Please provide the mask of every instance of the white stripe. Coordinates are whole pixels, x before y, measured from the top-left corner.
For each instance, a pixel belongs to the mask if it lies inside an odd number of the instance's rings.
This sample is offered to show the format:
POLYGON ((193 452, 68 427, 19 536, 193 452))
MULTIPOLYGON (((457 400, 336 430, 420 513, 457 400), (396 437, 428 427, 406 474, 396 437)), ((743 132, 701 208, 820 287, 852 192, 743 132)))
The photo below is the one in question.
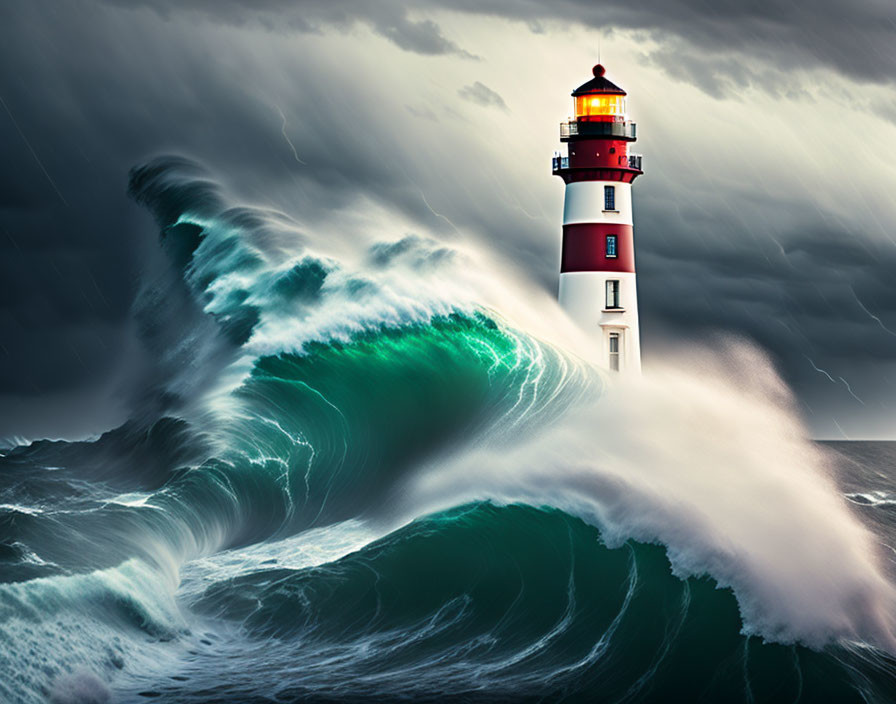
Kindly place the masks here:
POLYGON ((559 302, 570 318, 599 342, 602 356, 598 363, 609 367, 609 333, 614 332, 620 335, 622 342, 622 370, 639 373, 641 367, 636 275, 628 272, 568 272, 560 274, 559 302), (622 310, 610 310, 606 308, 607 280, 618 280, 620 284, 619 302, 622 310))
POLYGON ((563 224, 592 223, 633 224, 631 201, 631 184, 612 181, 586 181, 566 184, 563 224), (615 190, 615 211, 606 211, 604 186, 613 186, 615 190))

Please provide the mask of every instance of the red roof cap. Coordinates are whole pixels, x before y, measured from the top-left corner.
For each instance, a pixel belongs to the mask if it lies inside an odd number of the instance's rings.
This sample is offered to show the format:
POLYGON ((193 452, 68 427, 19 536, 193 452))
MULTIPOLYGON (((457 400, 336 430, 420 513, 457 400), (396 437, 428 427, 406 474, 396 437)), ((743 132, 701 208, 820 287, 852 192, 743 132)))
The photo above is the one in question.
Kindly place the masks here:
POLYGON ((605 68, 600 64, 596 64, 592 70, 594 78, 580 86, 571 93, 574 96, 593 94, 626 95, 624 90, 610 81, 605 76, 605 68))

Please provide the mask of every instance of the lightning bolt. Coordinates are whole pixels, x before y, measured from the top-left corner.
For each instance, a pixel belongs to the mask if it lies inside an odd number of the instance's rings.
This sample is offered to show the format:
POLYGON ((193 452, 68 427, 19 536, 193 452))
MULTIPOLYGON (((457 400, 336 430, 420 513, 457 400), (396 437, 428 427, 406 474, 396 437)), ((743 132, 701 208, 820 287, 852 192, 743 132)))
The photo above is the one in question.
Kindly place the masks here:
POLYGON ((845 385, 849 393, 858 401, 863 405, 865 405, 864 401, 863 401, 852 391, 851 387, 847 381, 842 377, 838 377, 841 382, 845 385))
POLYGON ((287 119, 283 111, 279 106, 275 106, 282 120, 281 132, 284 138, 290 147, 296 161, 302 165, 308 165, 298 157, 296 149, 289 137, 286 131, 287 123, 287 119))
POLYGON ((433 215, 446 221, 456 232, 460 233, 460 230, 455 226, 453 222, 445 216, 435 211, 431 206, 427 200, 421 188, 418 185, 418 190, 424 203, 433 215))
POLYGON ((850 287, 856 301, 863 311, 870 317, 877 322, 880 327, 885 331, 891 335, 896 336, 896 333, 885 326, 879 317, 870 312, 867 308, 861 301, 858 297, 854 290, 850 287))
POLYGON ((822 374, 828 378, 832 383, 837 384, 836 380, 826 371, 816 366, 816 365, 807 355, 803 355, 810 363, 814 370, 822 374))
POLYGON ((828 372, 820 368, 814 363, 812 359, 805 355, 803 355, 811 365, 815 371, 819 372, 829 379, 832 383, 837 384, 839 380, 846 388, 849 394, 856 400, 863 405, 866 405, 864 401, 857 396, 853 391, 850 385, 842 376, 838 376, 836 379, 828 372))

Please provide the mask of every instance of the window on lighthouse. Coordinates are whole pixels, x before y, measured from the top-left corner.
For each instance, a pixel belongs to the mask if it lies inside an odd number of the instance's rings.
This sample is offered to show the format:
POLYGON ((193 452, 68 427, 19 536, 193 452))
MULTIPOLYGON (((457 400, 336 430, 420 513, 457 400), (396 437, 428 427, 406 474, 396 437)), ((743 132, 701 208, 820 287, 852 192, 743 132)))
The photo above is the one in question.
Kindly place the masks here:
POLYGON ((606 285, 606 309, 616 309, 621 307, 620 302, 620 280, 607 280, 606 285))
POLYGON ((609 366, 612 371, 619 371, 620 367, 620 337, 619 333, 609 333, 609 366))
POLYGON ((606 235, 606 258, 617 258, 617 235, 606 235))
POLYGON ((615 186, 606 185, 604 188, 605 205, 604 210, 609 211, 616 211, 615 200, 615 186))

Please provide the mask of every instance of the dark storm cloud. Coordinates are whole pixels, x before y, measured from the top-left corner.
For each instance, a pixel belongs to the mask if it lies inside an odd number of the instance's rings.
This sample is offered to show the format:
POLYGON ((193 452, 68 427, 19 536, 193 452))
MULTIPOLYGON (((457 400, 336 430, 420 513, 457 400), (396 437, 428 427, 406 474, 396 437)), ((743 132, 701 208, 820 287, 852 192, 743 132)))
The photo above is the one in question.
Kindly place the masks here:
POLYGON ((583 25, 611 33, 615 30, 643 31, 644 36, 661 43, 660 48, 646 54, 647 60, 663 69, 671 78, 694 83, 712 95, 722 95, 750 84, 775 93, 792 91, 785 73, 796 68, 824 68, 864 82, 892 83, 896 74, 896 11, 891 3, 874 0, 818 0, 806 6, 789 0, 767 0, 746 3, 739 0, 650 0, 633 4, 627 0, 558 0, 548 3, 537 0, 424 0, 412 5, 396 0, 369 2, 361 0, 315 0, 295 3, 290 0, 141 0, 137 2, 107 0, 128 7, 143 6, 168 16, 181 12, 200 13, 209 20, 232 23, 257 23, 277 31, 318 31, 323 27, 345 28, 361 22, 406 50, 427 54, 466 53, 462 46, 445 37, 441 28, 430 19, 410 20, 408 7, 418 11, 449 10, 520 20, 533 32, 544 32, 544 22, 556 23, 555 31, 583 25))
POLYGON ((443 5, 455 9, 520 19, 529 22, 554 19, 571 25, 583 24, 610 32, 616 29, 639 30, 666 46, 651 57, 672 76, 701 83, 705 86, 727 85, 731 88, 748 84, 775 90, 777 77, 768 75, 758 67, 766 63, 781 72, 796 68, 824 68, 864 81, 891 83, 896 75, 896 12, 892 3, 867 0, 846 3, 839 0, 821 0, 805 5, 788 0, 764 0, 759 2, 686 0, 650 0, 634 3, 623 0, 560 0, 546 4, 535 0, 454 0, 443 5))
POLYGON ((132 9, 141 8, 151 9, 167 19, 177 14, 192 13, 210 21, 236 25, 253 24, 278 32, 318 33, 324 29, 346 30, 358 24, 364 24, 402 49, 426 55, 455 54, 468 58, 476 58, 445 37, 437 23, 427 19, 411 20, 406 4, 398 2, 360 2, 356 0, 306 0, 300 3, 289 0, 186 0, 105 0, 110 4, 132 9))
POLYGON ((465 86, 458 91, 458 95, 463 99, 485 107, 489 107, 493 106, 505 111, 509 110, 506 103, 500 94, 478 81, 475 83, 465 86))
MULTIPOLYGON (((365 27, 412 55, 452 57, 476 70, 462 37, 450 34, 424 13, 445 8, 519 21, 532 31, 555 33, 562 42, 564 25, 640 32, 657 47, 645 51, 645 62, 718 98, 755 85, 776 96, 798 97, 803 88, 785 74, 793 68, 824 69, 862 81, 891 82, 896 72, 894 25, 885 4, 816 2, 807 10, 793 3, 627 2, 432 0, 410 9, 400 2, 183 0, 106 3, 5 3, 0 11, 0 99, 0 165, 0 438, 13 426, 79 432, 95 418, 106 422, 107 397, 92 393, 111 378, 122 380, 128 399, 165 371, 160 359, 183 340, 147 334, 147 329, 166 331, 174 319, 210 325, 168 276, 155 223, 125 195, 129 169, 165 151, 198 159, 215 199, 228 191, 286 210, 321 228, 365 199, 451 239, 460 228, 474 232, 546 287, 556 286, 557 219, 530 217, 506 192, 478 193, 467 163, 476 145, 454 157, 448 129, 464 107, 452 93, 472 75, 448 87, 456 106, 422 102, 366 111, 359 130, 358 105, 381 106, 376 83, 390 68, 371 64, 339 70, 310 51, 297 57, 273 45, 284 37, 303 39, 365 27), (16 399, 49 397, 67 395, 51 407, 28 406, 28 424, 16 399), (438 126, 439 146, 428 136, 438 126)), ((784 200, 732 215, 731 202, 744 198, 720 184, 690 212, 678 182, 651 176, 653 185, 636 199, 641 306, 647 352, 660 337, 731 329, 762 343, 809 402, 818 389, 855 404, 833 367, 851 359, 856 372, 844 375, 864 400, 880 363, 893 360, 896 324, 893 250, 828 219, 808 203, 784 200), (782 228, 756 221, 772 207, 782 228), (833 383, 808 362, 832 371, 833 383)), ((475 104, 507 107, 496 91, 476 81, 458 96, 475 104)), ((692 185, 710 182, 713 174, 687 174, 692 185)), ((503 168, 472 155, 478 170, 503 168)), ((874 109, 890 117, 894 107, 884 99, 874 109)))
MULTIPOLYGON (((876 245, 865 249, 843 242, 855 234, 832 231, 823 222, 804 221, 799 231, 784 237, 790 242, 784 249, 774 246, 706 249, 696 261, 686 248, 656 241, 648 227, 642 228, 639 268, 641 289, 645 298, 650 300, 649 314, 659 323, 684 329, 696 327, 740 330, 772 350, 802 349, 808 354, 824 354, 827 359, 885 361, 896 358, 896 334, 874 318, 896 320, 896 290, 888 273, 896 270, 896 247, 876 245), (769 314, 778 315, 785 310, 793 317, 790 343, 782 346, 780 323, 769 326, 769 314)), ((782 354, 781 359, 785 364, 801 363, 798 357, 782 354)))
MULTIPOLYGON (((0 438, 9 428, 56 428, 58 433, 84 432, 97 417, 108 423, 109 398, 97 390, 115 378, 127 387, 155 376, 159 349, 139 341, 141 320, 133 320, 134 300, 148 276, 158 280, 165 265, 151 220, 128 200, 125 189, 130 168, 163 150, 199 157, 217 175, 225 174, 243 191, 266 199, 281 183, 304 216, 313 222, 343 209, 361 193, 423 221, 435 218, 413 177, 414 163, 401 153, 407 148, 389 116, 368 115, 363 132, 355 129, 354 99, 367 91, 362 70, 355 73, 355 94, 332 93, 332 75, 312 64, 291 67, 288 97, 270 90, 269 65, 252 59, 246 48, 223 47, 194 26, 161 21, 157 12, 112 10, 95 3, 60 3, 51 7, 21 2, 0 7, 0 96, 8 110, 0 109, 0 396, 0 438), (65 402, 24 414, 26 399, 63 393, 84 400, 76 415, 65 402), (221 62, 235 50, 243 53, 235 71, 223 67, 221 62), (331 139, 338 132, 349 138, 331 139)), ((440 42, 431 24, 402 19, 405 15, 383 11, 377 19, 379 29, 397 44, 423 52, 453 51, 449 43, 440 42)), ((172 317, 193 315, 182 300, 172 304, 172 317)), ((336 10, 321 11, 335 23, 342 21, 336 10)), ((124 388, 115 393, 132 398, 140 389, 124 388)))
POLYGON ((838 436, 831 428, 831 417, 854 419, 847 426, 867 428, 865 432, 891 434, 892 410, 885 405, 892 396, 893 380, 889 376, 896 353, 896 292, 891 273, 896 270, 896 248, 888 241, 875 241, 848 227, 834 227, 820 214, 802 210, 791 227, 777 233, 757 228, 750 232, 721 211, 714 225, 691 226, 690 231, 670 226, 664 213, 648 205, 638 209, 638 272, 645 355, 662 354, 664 338, 695 341, 719 331, 731 331, 756 342, 768 352, 788 383, 796 389, 811 422, 829 436, 838 436))

